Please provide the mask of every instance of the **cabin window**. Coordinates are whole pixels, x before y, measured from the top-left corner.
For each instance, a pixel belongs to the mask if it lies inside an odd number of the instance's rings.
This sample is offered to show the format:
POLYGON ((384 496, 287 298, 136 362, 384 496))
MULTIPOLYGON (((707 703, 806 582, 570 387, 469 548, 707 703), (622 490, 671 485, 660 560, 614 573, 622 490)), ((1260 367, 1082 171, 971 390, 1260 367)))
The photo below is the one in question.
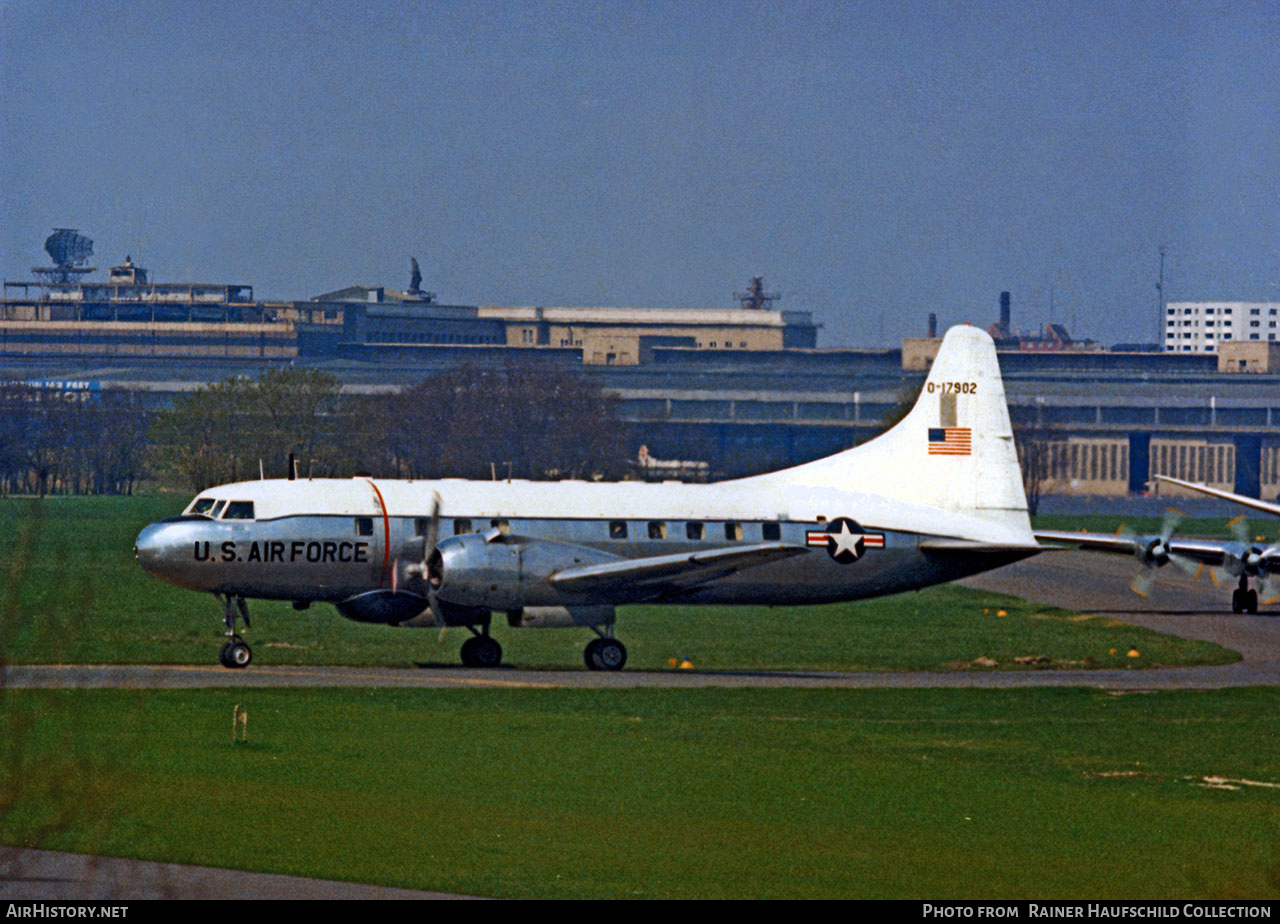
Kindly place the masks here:
POLYGON ((511 530, 509 520, 505 519, 491 519, 490 524, 491 528, 496 528, 503 535, 509 535, 511 530))
POLYGON ((193 502, 188 512, 195 514, 207 514, 214 505, 214 499, 210 498, 199 498, 193 502))
POLYGON ((430 518, 415 518, 414 523, 414 536, 425 536, 429 531, 430 518))
POLYGON ((227 503, 225 500, 218 500, 210 511, 208 515, 216 520, 220 516, 227 503))
POLYGON ((354 520, 355 531, 358 536, 373 536, 373 519, 369 517, 359 517, 354 520))
POLYGON ((743 527, 741 523, 737 522, 726 522, 724 526, 725 539, 739 541, 743 539, 743 527))
POLYGON ((780 524, 773 522, 766 522, 762 524, 762 538, 767 541, 776 541, 780 539, 781 535, 780 524))
POLYGON ((627 525, 625 521, 611 521, 609 525, 609 534, 611 539, 623 539, 627 538, 627 525))
POLYGON ((472 521, 468 518, 459 518, 454 520, 453 526, 454 534, 459 535, 473 532, 472 521))
POLYGON ((667 531, 666 523, 661 521, 650 521, 648 524, 648 537, 651 539, 665 539, 667 531))
POLYGON ((223 519, 254 520, 254 503, 249 501, 232 501, 227 506, 223 514, 223 519))
POLYGON ((702 540, 704 537, 704 523, 692 521, 686 523, 686 535, 689 540, 702 540))

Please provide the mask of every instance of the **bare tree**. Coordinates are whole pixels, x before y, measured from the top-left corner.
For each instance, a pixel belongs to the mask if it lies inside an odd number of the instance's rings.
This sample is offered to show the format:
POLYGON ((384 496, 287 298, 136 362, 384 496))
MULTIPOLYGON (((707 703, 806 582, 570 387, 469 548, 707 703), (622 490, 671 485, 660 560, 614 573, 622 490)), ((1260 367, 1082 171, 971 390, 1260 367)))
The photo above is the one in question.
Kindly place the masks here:
POLYGON ((558 370, 470 366, 424 381, 381 403, 385 434, 380 443, 383 459, 390 461, 397 474, 409 477, 457 476, 483 478, 496 474, 529 478, 614 476, 625 454, 622 434, 614 419, 614 402, 579 374, 558 370))

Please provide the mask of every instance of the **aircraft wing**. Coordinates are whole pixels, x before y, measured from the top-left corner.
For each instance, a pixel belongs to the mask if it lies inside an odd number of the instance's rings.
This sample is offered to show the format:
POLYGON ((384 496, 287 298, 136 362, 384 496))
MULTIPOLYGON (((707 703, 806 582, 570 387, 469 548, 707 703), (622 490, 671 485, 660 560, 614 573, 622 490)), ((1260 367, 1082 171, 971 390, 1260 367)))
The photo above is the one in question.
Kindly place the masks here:
POLYGON ((1043 546, 1018 543, 994 543, 975 540, 955 539, 926 539, 920 541, 918 547, 921 551, 939 553, 953 552, 1004 555, 1011 553, 1023 553, 1028 556, 1047 549, 1043 546))
POLYGON ((586 565, 565 569, 550 576, 549 581, 561 589, 579 591, 626 590, 639 591, 650 589, 656 592, 669 589, 683 589, 752 567, 809 552, 807 548, 779 543, 758 544, 688 553, 681 553, 586 565))
POLYGON ((1276 516, 1280 516, 1280 504, 1273 503, 1211 487, 1204 484, 1196 483, 1161 475, 1156 475, 1153 480, 1178 486, 1212 496, 1218 497, 1248 507, 1269 513, 1276 516))
MULTIPOLYGON (((1079 549, 1131 555, 1136 555, 1152 541, 1158 541, 1159 537, 1153 536, 1122 537, 1105 533, 1074 532, 1046 530, 1037 530, 1033 532, 1038 541, 1068 545, 1079 549)), ((1234 546, 1238 547, 1238 543, 1211 540, 1170 538, 1168 542, 1168 553, 1212 566, 1221 566, 1234 546)))

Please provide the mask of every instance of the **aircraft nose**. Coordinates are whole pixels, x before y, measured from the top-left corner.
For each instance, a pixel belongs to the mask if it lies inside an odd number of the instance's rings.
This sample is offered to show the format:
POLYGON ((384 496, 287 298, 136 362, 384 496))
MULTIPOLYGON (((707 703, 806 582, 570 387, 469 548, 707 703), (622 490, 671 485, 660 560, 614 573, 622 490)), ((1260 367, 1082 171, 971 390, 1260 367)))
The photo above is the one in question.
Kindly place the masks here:
POLYGON ((163 559, 166 544, 164 540, 164 524, 158 523, 152 523, 145 527, 139 534, 135 542, 134 550, 136 559, 143 569, 156 575, 163 559))

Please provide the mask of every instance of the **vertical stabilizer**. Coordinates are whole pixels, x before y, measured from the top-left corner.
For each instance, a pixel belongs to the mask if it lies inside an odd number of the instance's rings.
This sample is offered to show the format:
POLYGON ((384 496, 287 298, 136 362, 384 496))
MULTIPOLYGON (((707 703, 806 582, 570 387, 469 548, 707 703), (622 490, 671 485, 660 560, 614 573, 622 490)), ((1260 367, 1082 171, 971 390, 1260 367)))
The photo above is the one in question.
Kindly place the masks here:
POLYGON ((767 476, 787 483, 816 487, 832 487, 955 511, 999 523, 1021 534, 1030 532, 1025 495, 994 343, 989 335, 976 327, 964 326, 949 329, 916 402, 903 421, 875 439, 835 455, 767 476))

